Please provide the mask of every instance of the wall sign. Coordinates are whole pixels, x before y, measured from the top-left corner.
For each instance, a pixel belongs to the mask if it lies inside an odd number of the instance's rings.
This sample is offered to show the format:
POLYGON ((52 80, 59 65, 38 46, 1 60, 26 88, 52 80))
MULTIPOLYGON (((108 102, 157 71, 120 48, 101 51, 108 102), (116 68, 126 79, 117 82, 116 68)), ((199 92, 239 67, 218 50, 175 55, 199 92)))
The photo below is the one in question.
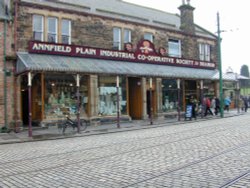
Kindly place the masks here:
POLYGON ((29 52, 32 53, 47 54, 58 55, 62 55, 75 57, 79 57, 101 59, 121 61, 134 62, 167 65, 187 67, 211 69, 215 69, 215 63, 211 62, 206 62, 188 59, 178 58, 166 56, 164 50, 166 51, 165 48, 159 48, 159 52, 157 53, 153 45, 150 41, 146 40, 141 40, 138 44, 135 50, 130 42, 128 46, 129 50, 126 47, 126 51, 121 51, 105 49, 73 45, 68 45, 56 43, 50 43, 35 41, 29 41, 29 52))

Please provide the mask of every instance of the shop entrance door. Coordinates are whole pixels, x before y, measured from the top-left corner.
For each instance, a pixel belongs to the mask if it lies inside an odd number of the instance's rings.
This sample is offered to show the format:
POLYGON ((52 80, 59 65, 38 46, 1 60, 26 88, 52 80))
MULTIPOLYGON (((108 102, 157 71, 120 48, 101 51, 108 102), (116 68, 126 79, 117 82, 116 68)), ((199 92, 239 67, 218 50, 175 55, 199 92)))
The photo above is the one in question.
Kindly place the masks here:
POLYGON ((134 78, 130 77, 132 78, 128 78, 129 90, 129 115, 130 115, 132 119, 142 119, 142 110, 143 102, 142 97, 141 78, 134 78))
POLYGON ((23 124, 24 126, 28 126, 29 120, 29 113, 28 98, 29 100, 28 95, 28 89, 26 89, 22 91, 22 116, 23 124))
POLYGON ((152 113, 153 117, 156 112, 156 107, 155 96, 155 92, 156 91, 152 90, 152 98, 150 98, 150 90, 147 90, 147 114, 149 118, 151 114, 151 107, 152 109, 152 113))

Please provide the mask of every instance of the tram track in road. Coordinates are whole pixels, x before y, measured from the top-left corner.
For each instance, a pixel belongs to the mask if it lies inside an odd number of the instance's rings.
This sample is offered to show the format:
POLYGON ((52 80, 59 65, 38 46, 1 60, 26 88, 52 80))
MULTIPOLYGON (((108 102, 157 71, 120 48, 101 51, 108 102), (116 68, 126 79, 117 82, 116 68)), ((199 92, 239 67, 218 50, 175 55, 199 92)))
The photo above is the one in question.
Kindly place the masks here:
MULTIPOLYGON (((39 168, 35 170, 28 170, 20 172, 23 174, 26 173, 31 173, 37 171, 45 171, 60 168, 62 168, 66 166, 70 166, 83 163, 87 163, 100 160, 108 160, 108 158, 114 158, 114 157, 123 155, 127 154, 144 150, 147 150, 156 147, 163 147, 168 144, 171 144, 181 142, 187 142, 188 140, 195 139, 200 138, 198 137, 213 135, 213 134, 229 130, 228 128, 214 131, 205 134, 201 134, 205 128, 207 129, 208 127, 198 129, 201 131, 195 136, 194 135, 181 139, 175 140, 171 142, 163 142, 160 144, 153 144, 149 146, 145 147, 130 149, 126 151, 120 152, 116 152, 121 150, 115 150, 115 152, 111 154, 106 154, 95 157, 88 159, 81 159, 80 156, 87 151, 87 150, 83 149, 84 150, 73 151, 74 153, 78 152, 79 157, 72 161, 63 162, 53 166, 39 168)), ((72 152, 66 152, 68 153, 63 153, 51 155, 51 156, 47 155, 42 157, 33 158, 33 159, 18 160, 14 162, 13 161, 9 162, 10 166, 15 164, 19 165, 23 162, 26 166, 30 161, 30 164, 38 162, 43 159, 44 161, 52 159, 54 160, 58 158, 63 155, 72 155, 72 152)), ((107 146, 102 146, 94 148, 88 148, 88 150, 99 150, 99 149, 108 150, 111 148, 107 148, 114 145, 105 145, 107 146)), ((14 173, 11 173, 6 176, 2 176, 1 178, 4 178, 10 175, 15 176, 21 174, 18 172, 14 173)), ((165 135, 160 135, 162 136, 151 137, 146 139, 159 139, 159 137, 167 136, 165 135)), ((4 169, 4 166, 8 165, 8 163, 1 163, 1 165, 4 169)), ((194 162, 186 165, 184 166, 189 166, 194 164, 194 162)), ((142 140, 138 140, 138 142, 145 142, 145 139, 142 140)), ((209 159, 203 159, 203 161, 207 160, 209 159)), ((199 163, 201 161, 199 161, 195 163, 199 163)), ((187 132, 188 130, 187 130, 183 132, 187 132)), ((116 145, 120 144, 122 143, 116 143, 118 144, 116 145)), ((240 145, 239 147, 244 147, 240 145)), ((189 131, 193 131, 194 130, 189 130, 189 131)), ((216 156, 218 155, 214 155, 214 157, 216 156)), ((248 144, 250 143, 245 143, 248 144)), ((227 150, 230 151, 232 150, 227 150)))
MULTIPOLYGON (((218 188, 225 188, 232 187, 236 184, 243 179, 248 176, 250 176, 250 170, 247 171, 232 179, 227 182, 223 185, 218 188)), ((237 184, 236 187, 238 187, 237 184)))
MULTIPOLYGON (((91 150, 95 150, 112 147, 117 146, 124 144, 128 145, 129 143, 133 143, 133 144, 146 142, 155 139, 159 139, 162 137, 170 138, 177 135, 178 134, 182 134, 180 135, 191 132, 194 133, 190 136, 179 139, 168 141, 158 144, 152 145, 145 147, 139 148, 141 150, 162 145, 175 143, 185 141, 192 139, 210 135, 221 132, 230 130, 229 129, 229 125, 227 128, 219 128, 220 124, 217 124, 216 130, 214 130, 205 134, 204 135, 203 130, 207 130, 207 129, 211 128, 211 125, 202 127, 200 128, 188 129, 183 131, 179 131, 171 133, 143 138, 134 139, 130 141, 128 140, 120 142, 113 142, 109 144, 102 145, 94 147, 84 148, 79 150, 79 149, 74 150, 74 149, 64 152, 49 154, 36 157, 29 157, 25 156, 25 159, 17 160, 6 161, 0 162, 0 166, 5 164, 12 163, 18 163, 23 161, 40 159, 44 158, 53 157, 75 153, 84 153, 91 150)), ((120 154, 128 153, 129 152, 133 152, 135 150, 130 150, 130 151, 121 152, 120 154)), ((138 152, 138 148, 134 149, 138 152)), ((83 139, 81 138, 77 138, 78 139, 83 139)), ((72 138, 72 139, 76 139, 76 138, 72 138)), ((163 127, 158 127, 161 128, 163 127)), ((25 144, 27 143, 22 143, 25 144)))
MULTIPOLYGON (((207 157, 190 163, 183 165, 160 174, 155 175, 150 178, 145 179, 132 184, 127 185, 122 187, 123 188, 133 187, 134 186, 153 179, 168 175, 169 174, 177 172, 181 170, 185 170, 185 169, 198 164, 211 160, 211 159, 219 157, 226 154, 227 153, 232 152, 245 147, 249 147, 250 145, 250 141, 239 146, 229 149, 217 154, 210 156, 207 157)), ((222 185, 219 185, 218 188, 227 188, 234 185, 236 183, 247 176, 249 176, 250 174, 250 170, 247 171, 239 175, 234 178, 227 181, 222 185)))

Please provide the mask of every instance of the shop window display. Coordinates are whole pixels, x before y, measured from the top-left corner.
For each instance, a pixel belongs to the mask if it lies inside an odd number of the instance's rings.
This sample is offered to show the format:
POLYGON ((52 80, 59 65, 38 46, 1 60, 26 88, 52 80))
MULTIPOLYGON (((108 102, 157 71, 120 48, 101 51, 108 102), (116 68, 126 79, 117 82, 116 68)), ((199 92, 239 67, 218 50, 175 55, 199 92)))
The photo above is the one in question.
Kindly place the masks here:
MULTIPOLYGON (((99 77, 99 115, 103 116, 108 115, 116 115, 117 113, 117 92, 116 81, 116 77, 99 77)), ((124 78, 120 78, 119 97, 119 102, 121 113, 122 114, 127 114, 127 110, 126 91, 126 79, 124 78)))
MULTIPOLYGON (((77 90, 75 84, 75 80, 73 76, 71 75, 48 75, 46 76, 45 77, 45 85, 46 89, 45 94, 45 114, 47 119, 52 119, 57 118, 66 114, 70 114, 72 116, 76 115, 77 111, 77 90)), ((87 87, 87 83, 86 79, 82 79, 80 83, 80 107, 80 116, 86 115, 86 112, 88 100, 87 87)))
POLYGON ((162 79, 162 111, 165 112, 176 111, 178 104, 178 97, 177 84, 176 80, 168 80, 164 79, 163 81, 162 79))

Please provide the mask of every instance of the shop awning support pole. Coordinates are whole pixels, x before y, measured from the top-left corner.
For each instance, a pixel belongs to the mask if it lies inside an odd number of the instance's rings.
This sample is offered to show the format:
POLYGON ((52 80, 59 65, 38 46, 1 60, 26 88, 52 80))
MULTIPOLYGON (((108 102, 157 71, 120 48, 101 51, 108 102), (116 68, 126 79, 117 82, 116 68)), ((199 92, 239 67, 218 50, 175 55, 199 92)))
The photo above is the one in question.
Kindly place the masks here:
POLYGON ((80 86, 80 75, 78 74, 77 73, 76 78, 77 93, 77 123, 78 121, 77 128, 77 132, 80 133, 80 109, 81 105, 80 98, 80 94, 79 90, 80 86))
POLYGON ((151 77, 149 81, 150 91, 150 113, 149 111, 150 115, 150 125, 153 125, 153 114, 152 99, 152 79, 151 77))
POLYGON ((221 51, 221 39, 220 35, 221 31, 220 28, 220 24, 219 11, 217 14, 217 23, 218 31, 217 29, 218 35, 218 56, 219 72, 219 83, 220 99, 220 115, 222 119, 224 116, 224 112, 223 105, 224 101, 223 96, 223 89, 222 72, 222 68, 221 51))
POLYGON ((236 96, 237 110, 238 115, 240 112, 240 108, 239 104, 240 100, 240 88, 239 81, 237 73, 235 73, 236 79, 236 96))
POLYGON ((119 81, 119 76, 116 77, 116 81, 117 95, 117 128, 120 128, 120 104, 119 89, 119 85, 120 79, 119 81))
POLYGON ((204 116, 204 110, 205 104, 203 104, 204 100, 203 101, 204 96, 203 92, 204 94, 203 90, 204 86, 203 80, 200 80, 200 96, 201 94, 200 98, 201 112, 201 118, 205 117, 204 116))
POLYGON ((181 109, 180 104, 180 79, 177 79, 177 83, 178 95, 178 104, 177 108, 178 112, 178 121, 182 120, 181 119, 180 114, 180 107, 181 109))
POLYGON ((28 100, 29 108, 29 125, 28 136, 31 137, 32 137, 32 94, 31 90, 32 86, 32 75, 30 71, 28 74, 28 98, 29 102, 28 100))

